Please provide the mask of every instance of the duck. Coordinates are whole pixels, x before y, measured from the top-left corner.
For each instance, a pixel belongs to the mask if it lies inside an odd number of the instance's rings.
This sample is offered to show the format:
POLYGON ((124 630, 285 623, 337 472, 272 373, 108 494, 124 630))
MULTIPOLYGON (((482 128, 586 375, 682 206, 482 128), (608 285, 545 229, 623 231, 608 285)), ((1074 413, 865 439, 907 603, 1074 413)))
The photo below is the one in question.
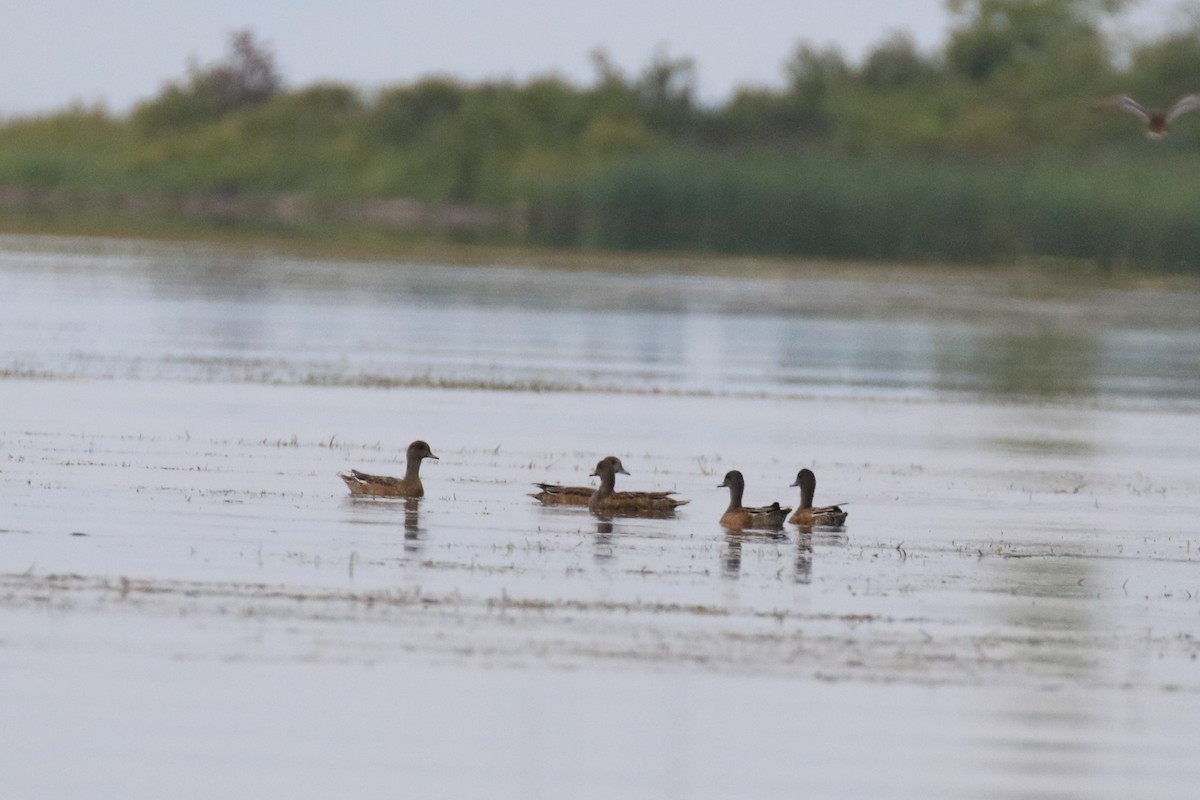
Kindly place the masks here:
POLYGON ((723 483, 717 488, 730 488, 730 504, 720 519, 720 524, 726 528, 738 530, 745 529, 780 529, 792 507, 782 507, 778 501, 769 506, 759 507, 743 507, 742 500, 745 484, 743 474, 737 470, 731 470, 725 476, 723 483))
POLYGON ((800 488, 801 497, 799 506, 788 520, 789 523, 804 526, 818 525, 827 526, 841 526, 847 518, 848 513, 836 505, 824 507, 814 507, 812 503, 816 485, 815 474, 809 469, 805 468, 798 471, 795 482, 791 486, 800 488))
POLYGON ((615 492, 615 482, 617 474, 629 475, 619 458, 611 455, 598 462, 591 476, 600 478, 600 485, 592 494, 588 503, 589 510, 594 513, 633 515, 663 515, 673 513, 677 507, 687 504, 689 501, 672 497, 673 491, 655 491, 615 492))
POLYGON ((1184 95, 1167 109, 1147 108, 1130 96, 1122 94, 1103 99, 1092 104, 1094 109, 1120 111, 1126 112, 1142 119, 1147 124, 1146 137, 1152 140, 1160 140, 1168 136, 1170 123, 1181 115, 1200 108, 1200 94, 1184 95))
POLYGON ((432 452, 429 445, 424 440, 416 440, 407 447, 407 468, 404 478, 399 478, 369 474, 353 469, 348 473, 338 473, 339 477, 345 482, 352 496, 361 496, 419 498, 424 496, 424 489, 419 476, 419 471, 422 461, 427 458, 439 460, 432 452))

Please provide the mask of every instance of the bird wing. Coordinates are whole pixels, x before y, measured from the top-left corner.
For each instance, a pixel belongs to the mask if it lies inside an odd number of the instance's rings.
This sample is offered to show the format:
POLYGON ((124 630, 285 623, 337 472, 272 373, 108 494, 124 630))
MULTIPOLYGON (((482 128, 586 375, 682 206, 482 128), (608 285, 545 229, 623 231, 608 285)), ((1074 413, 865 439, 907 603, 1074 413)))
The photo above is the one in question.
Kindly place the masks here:
POLYGON ((1167 112, 1166 119, 1169 122, 1183 114, 1200 108, 1200 94, 1191 94, 1181 98, 1173 104, 1167 112))
POLYGON ((792 507, 781 507, 779 503, 775 502, 771 506, 753 507, 744 509, 754 515, 777 514, 781 514, 786 515, 792 511, 792 507))
POLYGON ((364 484, 374 484, 382 486, 396 487, 402 485, 402 480, 394 477, 368 474, 355 469, 351 469, 351 473, 355 479, 364 484))
POLYGON ((566 486, 554 484, 542 483, 534 483, 533 485, 539 488, 545 493, 553 495, 574 495, 588 497, 595 491, 590 487, 566 486))
POLYGON ((1121 111, 1135 115, 1145 121, 1149 121, 1150 117, 1146 109, 1138 102, 1129 95, 1118 95, 1095 102, 1092 107, 1096 109, 1121 111))
POLYGON ((823 519, 829 520, 832 524, 840 524, 848 516, 847 512, 837 505, 812 509, 812 516, 814 520, 823 519))
POLYGON ((608 499, 615 504, 626 503, 633 504, 658 505, 662 507, 684 505, 691 501, 673 498, 674 491, 625 491, 615 492, 608 499))

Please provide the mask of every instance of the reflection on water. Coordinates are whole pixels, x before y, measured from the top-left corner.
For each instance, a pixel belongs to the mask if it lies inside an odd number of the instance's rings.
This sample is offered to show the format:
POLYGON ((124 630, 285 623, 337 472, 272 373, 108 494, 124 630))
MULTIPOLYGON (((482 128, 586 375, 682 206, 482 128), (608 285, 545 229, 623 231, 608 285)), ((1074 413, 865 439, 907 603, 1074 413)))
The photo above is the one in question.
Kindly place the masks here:
MULTIPOLYGON (((1010 588, 1003 603, 991 609, 1001 630, 995 652, 1018 663, 1036 663, 1047 679, 1078 687, 1091 687, 1106 677, 1107 660, 1111 655, 1092 604, 1078 601, 1092 597, 1099 578, 1094 562, 1083 559, 1003 559, 994 565, 996 585, 1010 588)), ((1050 692, 1022 684, 1008 685, 1009 701, 989 711, 980 728, 993 733, 979 738, 988 771, 1008 776, 1002 783, 1013 786, 1058 782, 1063 796, 1088 796, 1070 791, 1078 780, 1105 772, 1115 755, 1095 743, 1096 729, 1118 710, 1102 708, 1087 692, 1050 692)))
POLYGON ((1097 377, 1100 370, 1099 345, 1100 332, 1046 326, 1034 330, 986 329, 955 336, 938 336, 939 354, 936 362, 943 383, 998 397, 1041 397, 1046 398, 1083 397, 1095 394, 1097 377))
POLYGON ((846 525, 840 526, 797 526, 801 534, 811 542, 821 546, 845 547, 849 542, 849 536, 846 525))
POLYGON ((1082 437, 1050 436, 1041 436, 1036 438, 1012 437, 986 437, 985 441, 987 446, 998 451, 1018 455, 1062 456, 1069 457, 1083 457, 1095 455, 1099 453, 1095 443, 1082 437))
MULTIPOLYGON (((673 540, 679 533, 677 526, 678 518, 672 514, 613 515, 603 514, 591 514, 585 509, 576 509, 570 514, 583 518, 590 518, 595 524, 595 533, 592 539, 593 564, 602 564, 616 561, 619 549, 624 545, 629 552, 635 552, 647 546, 662 548, 661 542, 673 540)), ((583 533, 587 528, 581 528, 579 532, 583 533)))
MULTIPOLYGON (((739 281, 727 278, 546 272, 542 270, 290 261, 282 259, 129 252, 120 257, 0 251, 0 294, 24 299, 0 324, 8 344, 2 369, 81 377, 167 378, 346 385, 526 385, 694 393, 729 392, 850 396, 936 396, 940 394, 1043 398, 1111 396, 1192 404, 1200 397, 1200 358, 1189 329, 1144 329, 1143 298, 1135 292, 1084 295, 1042 306, 1020 302, 972 306, 972 316, 940 314, 946 304, 980 303, 965 292, 950 296, 939 283, 908 282, 898 294, 884 284, 865 286, 813 280, 739 281), (1102 300, 1103 324, 1089 324, 1089 311, 1102 300), (66 305, 73 309, 68 322, 57 311, 66 305), (801 314, 796 303, 814 303, 801 314)), ((1187 309, 1186 295, 1169 301, 1187 309)))
POLYGON ((600 564, 612 560, 615 553, 615 547, 613 539, 614 527, 612 521, 601 518, 596 520, 596 531, 593 548, 593 558, 596 563, 600 564))
POLYGON ((797 537, 797 542, 795 562, 795 582, 799 584, 810 584, 812 580, 813 554, 813 538, 811 533, 801 530, 797 537))
POLYGON ((405 552, 416 554, 421 551, 422 530, 420 526, 419 512, 421 500, 417 498, 405 498, 404 503, 404 526, 405 552))
MULTIPOLYGON (((743 572, 743 551, 748 548, 769 565, 766 573, 782 579, 783 573, 779 556, 786 554, 790 539, 789 533, 779 531, 734 531, 726 530, 721 555, 722 575, 728 579, 739 579, 743 572), (759 545, 767 546, 756 550, 759 545)), ((801 530, 796 541, 789 579, 796 584, 810 584, 812 580, 813 556, 813 538, 811 533, 801 530)))
POLYGON ((1016 643, 1022 660, 1035 660, 1055 667, 1063 679, 1084 684, 1095 677, 1097 654, 1089 649, 1081 649, 1080 644, 1086 645, 1095 639, 1089 634, 1096 630, 1098 622, 1092 604, 1076 601, 1092 597, 1098 576, 1093 562, 1085 559, 1049 559, 1032 558, 1004 559, 996 583, 1011 586, 1010 602, 996 607, 1001 623, 1024 634, 1016 643))
POLYGON ((781 550, 789 541, 788 533, 780 531, 754 530, 744 530, 740 531, 726 530, 724 548, 722 554, 722 574, 728 578, 739 578, 742 572, 743 550, 744 545, 770 545, 770 547, 757 550, 756 555, 769 558, 774 568, 781 550))
POLYGON ((349 495, 342 499, 343 507, 349 512, 348 521, 353 524, 362 524, 394 528, 399 523, 403 531, 404 552, 414 555, 421 553, 426 533, 421 525, 420 510, 422 498, 393 498, 349 495))
MULTIPOLYGON (((463 749, 460 738, 428 732, 430 774, 485 775, 532 752, 528 781, 501 782, 494 794, 565 794, 579 774, 624 774, 626 794, 762 795, 759 777, 796 794, 796 752, 831 754, 804 763, 804 786, 820 796, 1144 797, 1107 781, 1162 774, 1167 792, 1195 787, 1190 734, 1196 711, 1195 522, 1200 360, 1193 323, 1146 327, 1144 295, 1120 291, 1032 305, 933 281, 894 286, 832 279, 772 281, 171 256, 0 254, 1 492, 9 505, 0 552, 7 672, 28 679, 77 643, 82 672, 91 672, 93 647, 158 676, 186 665, 242 676, 298 660, 312 684, 347 686, 430 665, 421 695, 432 708, 463 705, 457 688, 427 688, 460 663, 484 673, 463 728, 540 709, 524 735, 463 749), (817 463, 855 503, 849 529, 723 532, 713 473, 741 463, 767 498, 779 496, 797 463, 817 463), (585 469, 611 451, 694 502, 672 519, 594 518, 583 508, 543 507, 526 496, 531 477, 585 469), (421 502, 349 498, 333 474, 346 463, 391 467, 418 434, 449 447, 421 502), (667 711, 629 754, 591 773, 595 722, 610 713, 615 742, 627 741, 630 717, 664 707, 661 686, 640 696, 612 679, 654 674, 675 688, 713 683, 667 711), (662 741, 680 749, 666 792, 640 757, 662 741), (590 694, 570 707, 545 698, 548 681, 572 673, 590 694), (696 737, 699 708, 717 731, 742 712, 748 737, 696 737), (487 392, 526 383, 613 392, 487 392), (519 674, 530 692, 508 699, 493 683, 519 674), (740 685, 754 702, 709 705, 740 685), (46 598, 56 598, 55 632, 47 638, 46 598), (433 390, 376 391, 374 385, 429 385, 433 390)), ((106 685, 72 681, 80 707, 105 708, 106 685)), ((1196 315, 1197 296, 1162 297, 1176 322, 1196 315)), ((292 695, 260 716, 291 719, 292 695)), ((349 732, 373 742, 379 726, 349 732)))

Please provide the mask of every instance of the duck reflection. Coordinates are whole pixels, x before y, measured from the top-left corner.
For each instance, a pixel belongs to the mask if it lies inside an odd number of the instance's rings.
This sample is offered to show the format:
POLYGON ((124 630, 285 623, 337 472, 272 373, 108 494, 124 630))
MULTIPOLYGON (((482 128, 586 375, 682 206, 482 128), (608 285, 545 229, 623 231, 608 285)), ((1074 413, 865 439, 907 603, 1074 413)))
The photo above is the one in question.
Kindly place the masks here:
MULTIPOLYGON (((781 531, 755 530, 742 530, 726 529, 725 544, 722 554, 723 576, 730 578, 739 579, 742 569, 743 546, 747 543, 761 543, 778 545, 788 541, 788 535, 781 531)), ((811 572, 811 564, 808 571, 811 572)))
POLYGON ((421 500, 417 498, 406 498, 404 505, 404 548, 407 553, 417 554, 421 551, 423 543, 423 532, 420 526, 420 516, 419 512, 421 500))
POLYGON ((743 535, 727 531, 725 539, 725 546, 722 555, 723 576, 736 579, 740 576, 742 561, 742 541, 743 535))
MULTIPOLYGON (((725 577, 736 579, 741 576, 744 546, 748 543, 766 543, 780 545, 788 541, 788 536, 785 532, 771 531, 736 531, 728 530, 725 537, 725 545, 722 552, 722 572, 725 577)), ((793 563, 793 582, 806 585, 811 583, 814 557, 814 544, 845 544, 847 540, 843 532, 825 530, 815 534, 810 527, 806 529, 802 527, 798 533, 793 563)))
POLYGON ((802 540, 807 539, 810 545, 841 547, 848 545, 849 537, 845 526, 799 525, 797 529, 802 540))
POLYGON ((593 558, 596 563, 605 563, 613 560, 615 554, 614 533, 614 527, 611 517, 603 516, 598 516, 596 523, 596 534, 594 540, 593 558))
POLYGON ((802 530, 798 535, 795 559, 794 582, 800 584, 810 584, 812 579, 813 551, 813 537, 811 532, 806 533, 802 530))
POLYGON ((421 498, 406 498, 400 503, 392 499, 380 499, 368 496, 349 496, 344 499, 344 503, 351 513, 350 521, 355 524, 382 525, 394 530, 396 522, 395 515, 398 509, 403 509, 403 519, 402 523, 404 550, 413 554, 421 552, 427 532, 421 525, 420 516, 421 498))

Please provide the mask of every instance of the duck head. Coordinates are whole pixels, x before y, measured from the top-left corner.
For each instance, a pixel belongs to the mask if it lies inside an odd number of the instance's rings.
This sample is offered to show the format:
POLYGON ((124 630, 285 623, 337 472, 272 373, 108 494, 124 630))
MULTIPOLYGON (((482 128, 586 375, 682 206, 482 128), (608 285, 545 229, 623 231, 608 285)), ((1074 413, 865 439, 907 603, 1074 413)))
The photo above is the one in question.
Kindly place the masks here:
POLYGON ((624 468, 620 459, 614 456, 608 456, 597 463, 596 467, 589 477, 599 477, 603 478, 606 475, 612 475, 619 474, 630 475, 624 468))
POLYGON ((430 458, 436 460, 440 460, 431 450, 429 445, 424 440, 416 440, 410 444, 407 450, 407 455, 410 460, 416 459, 418 461, 426 458, 430 458))

